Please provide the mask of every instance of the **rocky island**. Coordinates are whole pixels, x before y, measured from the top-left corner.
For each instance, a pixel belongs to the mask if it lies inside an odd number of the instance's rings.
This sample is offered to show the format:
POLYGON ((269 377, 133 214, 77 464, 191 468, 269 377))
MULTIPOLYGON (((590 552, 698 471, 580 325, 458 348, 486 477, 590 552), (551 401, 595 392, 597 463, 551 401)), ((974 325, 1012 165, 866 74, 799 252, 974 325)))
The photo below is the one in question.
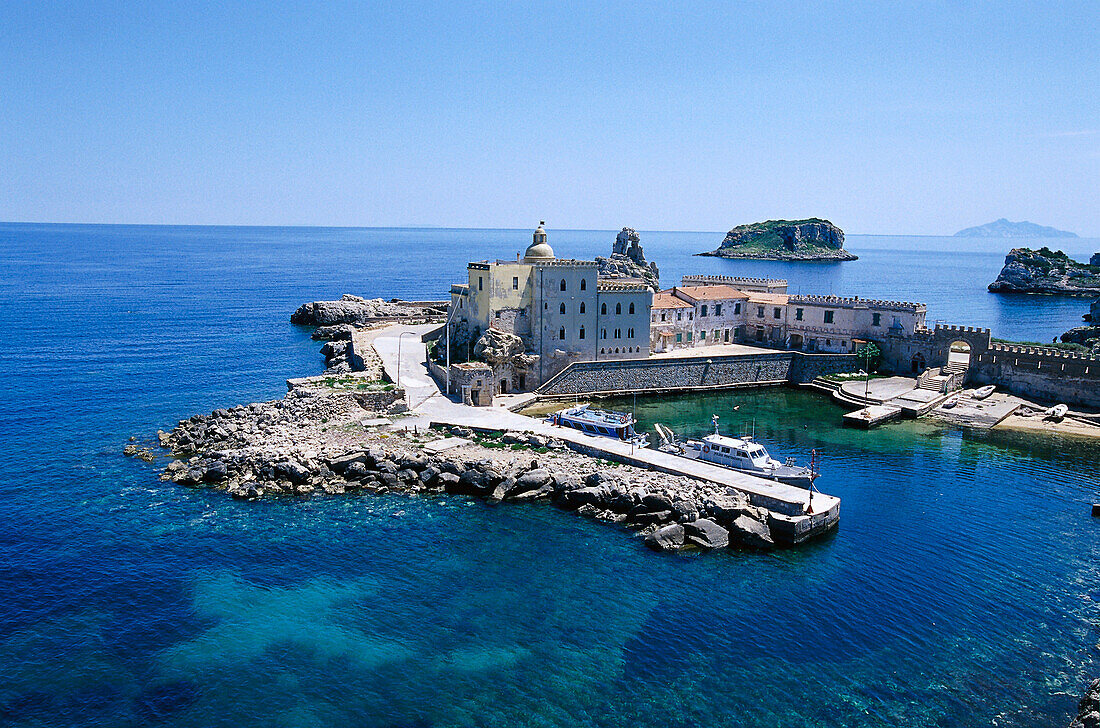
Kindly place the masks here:
POLYGON ((794 261, 839 261, 856 260, 858 257, 843 249, 844 232, 828 220, 811 218, 802 220, 772 220, 738 226, 728 232, 718 249, 698 255, 728 258, 794 261))
POLYGON ((1027 221, 1013 222, 1002 218, 984 225, 967 228, 955 233, 955 237, 1017 238, 1074 238, 1078 237, 1075 233, 1061 230, 1052 227, 1039 225, 1027 221))
POLYGON ((1006 256, 1005 263, 996 280, 987 287, 992 292, 1026 293, 1073 296, 1087 296, 1094 297, 1100 295, 1100 255, 1094 255, 1089 264, 1080 263, 1061 251, 1052 251, 1045 246, 1037 250, 1025 248, 1015 248, 1006 256))
POLYGON ((633 228, 624 227, 617 235, 612 248, 612 253, 610 257, 595 256, 595 261, 598 265, 598 276, 609 278, 633 278, 643 280, 655 292, 659 290, 659 271, 655 262, 647 262, 640 241, 640 236, 633 228))

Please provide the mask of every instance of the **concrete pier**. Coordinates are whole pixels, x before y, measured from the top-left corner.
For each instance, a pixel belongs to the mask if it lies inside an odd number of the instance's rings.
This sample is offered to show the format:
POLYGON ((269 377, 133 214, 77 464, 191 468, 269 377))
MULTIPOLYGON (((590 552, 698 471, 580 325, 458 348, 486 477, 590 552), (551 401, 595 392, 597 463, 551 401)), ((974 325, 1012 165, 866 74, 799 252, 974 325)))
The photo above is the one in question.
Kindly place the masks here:
POLYGON ((424 364, 425 350, 418 338, 424 327, 396 326, 378 333, 373 343, 389 376, 395 379, 399 371, 402 387, 406 389, 413 416, 406 422, 411 426, 452 425, 484 430, 508 430, 527 431, 563 440, 572 449, 592 456, 664 473, 684 476, 725 486, 746 496, 750 503, 770 510, 794 543, 835 526, 839 518, 840 498, 780 483, 760 478, 699 461, 684 458, 605 437, 594 436, 515 413, 502 406, 479 408, 453 402, 442 394, 424 364), (401 357, 397 357, 398 341, 402 335, 401 357))

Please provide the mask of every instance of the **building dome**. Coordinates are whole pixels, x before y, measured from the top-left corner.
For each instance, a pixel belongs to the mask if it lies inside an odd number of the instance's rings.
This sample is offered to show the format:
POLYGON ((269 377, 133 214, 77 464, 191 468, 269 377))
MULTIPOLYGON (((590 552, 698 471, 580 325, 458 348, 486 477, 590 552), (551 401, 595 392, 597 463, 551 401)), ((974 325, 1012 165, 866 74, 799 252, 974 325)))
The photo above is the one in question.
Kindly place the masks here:
POLYGON ((546 243, 546 233, 542 226, 546 223, 540 220, 540 224, 533 234, 533 243, 527 248, 522 262, 528 263, 532 263, 551 260, 555 258, 554 252, 550 246, 546 243))

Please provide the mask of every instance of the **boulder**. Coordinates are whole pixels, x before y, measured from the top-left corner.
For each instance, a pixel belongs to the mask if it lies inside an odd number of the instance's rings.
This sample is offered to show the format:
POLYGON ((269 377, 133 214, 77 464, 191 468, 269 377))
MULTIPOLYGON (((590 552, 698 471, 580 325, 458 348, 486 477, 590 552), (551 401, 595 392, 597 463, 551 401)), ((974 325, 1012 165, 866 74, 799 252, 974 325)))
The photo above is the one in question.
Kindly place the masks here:
POLYGON ((541 488, 551 482, 552 477, 549 471, 541 468, 537 468, 526 472, 522 474, 516 479, 515 486, 516 490, 522 492, 541 488))
POLYGON ((658 529, 646 536, 645 541, 646 545, 655 550, 662 551, 670 551, 677 550, 684 547, 686 540, 686 534, 684 526, 678 523, 674 523, 658 529))
POLYGON ((602 507, 607 496, 607 491, 601 487, 586 487, 562 492, 559 499, 559 503, 563 508, 574 509, 578 508, 582 505, 592 505, 602 507))
POLYGON ((768 549, 773 548, 775 544, 771 536, 769 527, 764 523, 747 515, 740 515, 730 523, 729 534, 736 543, 749 548, 768 549))
POLYGON ((483 333, 474 346, 473 354, 475 358, 488 363, 492 366, 497 367, 509 363, 512 358, 524 354, 525 349, 522 339, 517 335, 494 329, 488 329, 483 333))
POLYGON ((684 524, 684 530, 687 541, 700 547, 709 549, 724 548, 728 546, 730 541, 730 532, 710 519, 703 518, 684 524))
POLYGON ((210 483, 218 483, 222 482, 226 479, 228 470, 225 462, 219 460, 215 460, 207 464, 203 476, 204 481, 210 483))
POLYGON ((342 474, 351 466, 354 464, 362 465, 365 472, 368 459, 365 451, 358 451, 345 454, 329 460, 329 465, 334 472, 342 474))

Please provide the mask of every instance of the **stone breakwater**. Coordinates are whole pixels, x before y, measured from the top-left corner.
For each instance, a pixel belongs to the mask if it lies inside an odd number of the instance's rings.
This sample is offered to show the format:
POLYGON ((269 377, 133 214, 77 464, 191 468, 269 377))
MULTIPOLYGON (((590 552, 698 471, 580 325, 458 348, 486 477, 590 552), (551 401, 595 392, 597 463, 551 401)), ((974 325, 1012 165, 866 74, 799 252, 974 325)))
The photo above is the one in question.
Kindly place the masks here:
POLYGON ((453 494, 498 501, 546 501, 593 518, 626 527, 640 535, 651 548, 664 551, 694 548, 713 549, 729 547, 768 548, 773 547, 768 511, 750 505, 744 496, 724 486, 680 476, 660 475, 640 468, 610 464, 568 450, 563 443, 536 434, 508 432, 485 437, 461 428, 412 432, 386 432, 369 427, 370 417, 386 413, 384 394, 298 386, 280 400, 221 409, 181 421, 171 432, 158 432, 159 442, 174 456, 160 477, 181 485, 217 489, 237 499, 396 492, 412 495, 453 494))
POLYGON ((397 322, 412 323, 445 319, 448 302, 444 301, 411 302, 396 300, 368 299, 345 293, 339 301, 316 301, 303 304, 291 314, 291 322, 295 324, 326 327, 344 324, 362 325, 381 322, 397 322))
POLYGON ((1069 728, 1100 728, 1100 679, 1092 681, 1083 697, 1078 704, 1078 714, 1070 724, 1069 728))

